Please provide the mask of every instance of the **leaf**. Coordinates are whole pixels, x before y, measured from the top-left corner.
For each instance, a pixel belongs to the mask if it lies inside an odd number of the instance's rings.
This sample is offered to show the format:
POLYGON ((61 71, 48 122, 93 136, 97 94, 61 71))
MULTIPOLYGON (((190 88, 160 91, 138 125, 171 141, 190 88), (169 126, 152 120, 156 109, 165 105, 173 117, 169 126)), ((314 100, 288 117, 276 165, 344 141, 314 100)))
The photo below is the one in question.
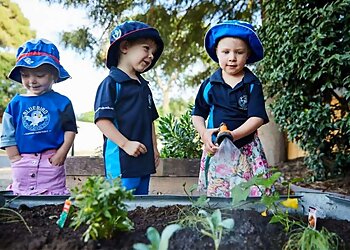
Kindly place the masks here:
POLYGON ((237 205, 239 202, 244 201, 247 199, 250 193, 250 188, 244 189, 240 188, 237 184, 231 191, 232 197, 232 203, 233 205, 237 205))
POLYGON ((209 197, 208 199, 206 195, 200 195, 202 196, 198 197, 198 199, 194 201, 192 205, 195 207, 199 207, 200 208, 204 207, 209 203, 210 199, 209 197))
POLYGON ((268 222, 272 224, 274 223, 278 223, 282 221, 281 220, 280 216, 277 215, 273 215, 270 221, 268 222))
POLYGON ((222 220, 221 213, 220 209, 216 209, 212 214, 211 216, 211 220, 215 228, 219 225, 222 220))
POLYGON ((261 177, 256 179, 256 185, 261 185, 267 188, 271 188, 272 185, 278 180, 281 175, 281 172, 278 172, 274 173, 271 177, 267 178, 263 178, 261 175, 261 177))
POLYGON ((158 249, 159 248, 160 238, 159 232, 153 227, 148 227, 146 234, 148 239, 149 239, 152 245, 155 249, 158 249))
POLYGON ((199 215, 203 215, 204 217, 208 217, 208 214, 205 210, 201 209, 200 209, 197 214, 199 215))
POLYGON ((133 249, 136 250, 148 250, 151 248, 147 247, 149 246, 143 243, 136 243, 133 245, 133 249))
POLYGON ((221 222, 220 225, 227 229, 232 229, 234 226, 234 220, 230 218, 228 219, 226 219, 221 222))
POLYGON ((194 184, 190 187, 189 192, 192 193, 194 191, 196 191, 198 187, 198 184, 194 184))
POLYGON ((105 209, 104 214, 107 218, 112 219, 112 216, 108 210, 106 210, 105 209))
POLYGON ((162 233, 159 246, 159 250, 167 250, 168 248, 169 240, 171 237, 176 231, 181 229, 181 226, 177 224, 170 224, 172 225, 167 225, 164 229, 162 233))
POLYGON ((279 195, 278 193, 274 193, 271 197, 271 195, 263 195, 261 198, 261 203, 262 203, 268 208, 270 207, 279 200, 279 195))
POLYGON ((304 180, 304 178, 300 178, 302 177, 298 178, 294 178, 290 180, 290 184, 291 183, 303 182, 304 180))

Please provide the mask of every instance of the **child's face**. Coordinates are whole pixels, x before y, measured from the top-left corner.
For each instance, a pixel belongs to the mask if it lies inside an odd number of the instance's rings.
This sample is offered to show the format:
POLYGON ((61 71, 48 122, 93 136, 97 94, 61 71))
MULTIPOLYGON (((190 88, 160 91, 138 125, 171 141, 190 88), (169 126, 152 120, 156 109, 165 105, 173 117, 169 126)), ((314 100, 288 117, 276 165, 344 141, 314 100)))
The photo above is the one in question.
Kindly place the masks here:
POLYGON ((242 39, 230 37, 225 37, 219 41, 216 50, 217 55, 220 67, 227 75, 233 76, 241 74, 249 55, 249 49, 246 43, 242 39))
POLYGON ((44 64, 36 68, 26 68, 22 67, 20 70, 21 77, 22 81, 22 83, 27 90, 29 94, 36 95, 41 95, 51 90, 56 77, 53 71, 54 69, 50 66, 44 64))
POLYGON ((121 53, 124 55, 120 59, 120 64, 125 66, 132 72, 137 72, 141 73, 145 71, 151 64, 154 58, 154 54, 156 53, 157 47, 156 43, 151 39, 141 39, 134 42, 124 42, 121 46, 121 53))

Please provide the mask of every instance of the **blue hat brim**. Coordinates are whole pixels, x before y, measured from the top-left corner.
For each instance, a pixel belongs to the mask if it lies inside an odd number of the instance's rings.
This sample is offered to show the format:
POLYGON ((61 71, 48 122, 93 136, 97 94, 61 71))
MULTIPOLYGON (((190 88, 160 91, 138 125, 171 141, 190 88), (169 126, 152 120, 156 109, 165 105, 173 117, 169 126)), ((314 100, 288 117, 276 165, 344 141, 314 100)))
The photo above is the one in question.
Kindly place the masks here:
POLYGON ((56 82, 60 82, 65 80, 71 77, 68 72, 64 69, 62 65, 59 64, 49 56, 27 56, 22 58, 17 62, 16 63, 15 67, 10 71, 9 78, 17 82, 22 83, 20 72, 20 68, 22 67, 27 68, 36 68, 44 64, 48 64, 52 66, 57 69, 58 73, 58 78, 56 82), (29 64, 25 61, 30 60, 30 64, 29 64))
POLYGON ((145 72, 151 69, 156 63, 160 57, 164 49, 164 44, 157 30, 151 27, 147 28, 146 28, 130 32, 122 36, 113 42, 109 47, 107 54, 107 59, 106 64, 109 69, 113 66, 117 67, 118 63, 118 56, 120 44, 123 41, 129 39, 134 39, 149 38, 153 40, 154 40, 157 45, 157 49, 151 64, 144 72, 145 72))
POLYGON ((225 37, 236 37, 241 39, 245 41, 249 46, 251 51, 251 55, 248 58, 246 63, 253 63, 261 60, 264 56, 264 52, 262 44, 259 38, 253 29, 250 28, 237 22, 223 22, 225 23, 220 23, 216 25, 209 29, 205 36, 204 42, 206 50, 210 57, 216 62, 219 62, 216 53, 216 48, 219 41, 220 40, 225 37))

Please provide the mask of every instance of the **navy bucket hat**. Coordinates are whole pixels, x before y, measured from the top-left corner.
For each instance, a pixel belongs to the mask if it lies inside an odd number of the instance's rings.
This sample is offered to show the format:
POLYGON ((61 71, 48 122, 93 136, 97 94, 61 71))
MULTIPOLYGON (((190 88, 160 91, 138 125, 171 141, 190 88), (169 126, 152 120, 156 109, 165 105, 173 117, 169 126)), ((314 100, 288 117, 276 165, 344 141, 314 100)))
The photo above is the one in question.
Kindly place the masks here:
POLYGON ((57 82, 60 82, 70 78, 69 73, 64 69, 60 63, 59 51, 55 45, 51 42, 45 39, 33 39, 28 41, 18 48, 15 67, 10 71, 9 78, 17 82, 22 83, 21 79, 20 70, 21 67, 30 68, 36 68, 44 64, 48 64, 52 66, 57 69, 58 73, 58 77, 57 82))
POLYGON ((154 28, 142 22, 136 21, 127 21, 115 27, 111 33, 110 38, 110 45, 107 54, 107 59, 106 64, 109 69, 113 66, 118 66, 118 58, 119 48, 121 41, 129 39, 148 38, 154 40, 157 45, 157 49, 153 60, 151 64, 145 71, 145 72, 151 69, 155 64, 159 58, 162 53, 164 48, 164 44, 162 40, 158 31, 154 28))
POLYGON ((216 48, 219 40, 225 37, 236 37, 242 39, 250 46, 251 54, 247 60, 247 63, 253 63, 263 59, 264 53, 262 44, 252 25, 247 22, 236 20, 229 20, 217 24, 211 27, 207 32, 205 36, 205 42, 204 40, 206 50, 210 57, 216 62, 219 62, 216 53, 216 48))

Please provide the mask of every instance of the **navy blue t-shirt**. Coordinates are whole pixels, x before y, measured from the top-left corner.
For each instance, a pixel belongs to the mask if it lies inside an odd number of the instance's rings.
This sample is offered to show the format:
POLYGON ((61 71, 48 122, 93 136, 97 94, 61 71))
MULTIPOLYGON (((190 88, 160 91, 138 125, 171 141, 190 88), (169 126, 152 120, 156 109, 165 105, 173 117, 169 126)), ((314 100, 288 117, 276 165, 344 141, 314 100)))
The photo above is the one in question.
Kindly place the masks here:
POLYGON ((155 164, 152 135, 152 125, 154 120, 158 118, 158 114, 153 99, 151 91, 146 80, 139 75, 140 82, 129 77, 126 73, 115 67, 112 67, 108 76, 102 82, 98 88, 95 101, 95 123, 100 119, 109 119, 114 125, 128 140, 137 141, 145 145, 148 152, 137 157, 130 156, 116 144, 104 136, 104 148, 103 152, 104 156, 106 175, 107 178, 115 178, 121 176, 122 178, 139 177, 155 173, 155 164))
MULTIPOLYGON (((207 128, 216 128, 220 126, 221 122, 225 122, 229 130, 233 130, 239 127, 250 117, 259 117, 264 120, 264 124, 269 121, 265 108, 264 96, 263 95, 262 86, 259 80, 248 68, 244 68, 245 73, 243 79, 233 88, 229 85, 225 83, 222 77, 222 70, 219 69, 201 84, 200 88, 196 97, 195 104, 191 115, 202 116, 205 120, 208 118, 207 128)), ((234 142, 237 147, 241 147, 252 141, 255 131, 253 133, 234 142)), ((215 141, 215 136, 213 138, 215 141)))

